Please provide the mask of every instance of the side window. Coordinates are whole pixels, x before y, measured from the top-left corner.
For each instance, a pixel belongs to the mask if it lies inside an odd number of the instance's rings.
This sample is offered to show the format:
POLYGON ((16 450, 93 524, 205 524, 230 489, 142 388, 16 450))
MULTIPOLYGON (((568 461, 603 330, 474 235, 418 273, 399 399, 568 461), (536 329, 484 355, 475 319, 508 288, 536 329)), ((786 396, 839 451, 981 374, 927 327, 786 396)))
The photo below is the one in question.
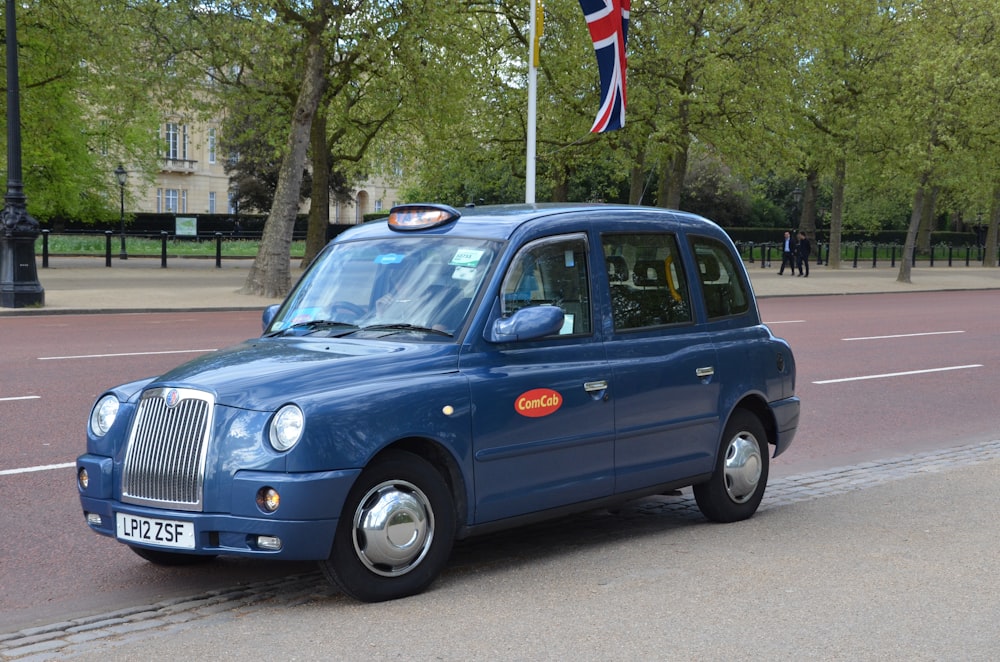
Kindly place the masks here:
POLYGON ((502 303, 504 316, 509 315, 522 308, 541 305, 557 305, 564 311, 565 319, 559 335, 578 334, 590 334, 591 327, 589 279, 587 265, 587 244, 585 235, 570 235, 539 240, 526 245, 515 258, 502 286, 502 303))
POLYGON ((608 234, 601 237, 610 288, 614 328, 619 331, 690 322, 692 317, 688 288, 675 236, 671 234, 608 234))
POLYGON ((702 289, 705 300, 707 315, 709 319, 741 314, 749 309, 749 295, 742 281, 730 251, 723 244, 711 239, 698 237, 691 240, 702 289))

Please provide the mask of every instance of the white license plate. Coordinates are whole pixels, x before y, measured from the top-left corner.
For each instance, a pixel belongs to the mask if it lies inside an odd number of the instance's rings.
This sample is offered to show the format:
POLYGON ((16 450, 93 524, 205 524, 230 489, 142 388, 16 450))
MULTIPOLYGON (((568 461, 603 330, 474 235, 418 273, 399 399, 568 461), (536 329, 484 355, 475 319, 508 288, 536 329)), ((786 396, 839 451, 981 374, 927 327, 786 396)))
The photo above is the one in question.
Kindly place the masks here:
POLYGON ((195 549, 194 525, 192 522, 158 519, 126 514, 118 512, 116 516, 116 535, 119 540, 182 549, 195 549))

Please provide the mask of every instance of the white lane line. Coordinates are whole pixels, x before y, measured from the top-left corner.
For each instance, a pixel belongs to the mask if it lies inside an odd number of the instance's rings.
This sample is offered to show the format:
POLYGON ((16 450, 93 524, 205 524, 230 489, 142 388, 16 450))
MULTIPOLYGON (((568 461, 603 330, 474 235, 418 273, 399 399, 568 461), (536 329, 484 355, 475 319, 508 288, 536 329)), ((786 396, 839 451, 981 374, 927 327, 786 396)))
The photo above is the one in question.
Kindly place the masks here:
POLYGON ((969 365, 957 366, 920 370, 862 376, 836 379, 816 381, 811 383, 819 385, 857 381, 906 376, 939 372, 978 368, 984 367, 982 364, 971 364, 969 365))
POLYGON ((4 397, 0 397, 0 402, 7 401, 14 401, 25 400, 38 399, 42 396, 34 395, 29 396, 20 396, 4 397))
POLYGON ((48 465, 44 465, 14 469, 0 470, 0 476, 22 474, 27 473, 44 471, 58 469, 71 468, 76 466, 74 462, 55 464, 48 465))
POLYGON ((135 356, 165 355, 170 354, 197 353, 204 353, 218 351, 214 349, 199 349, 179 350, 148 352, 114 353, 104 354, 81 355, 61 356, 38 357, 38 360, 57 360, 78 359, 105 358, 135 356))
POLYGON ((956 334, 966 333, 962 330, 957 330, 955 331, 929 332, 921 333, 902 334, 878 336, 845 338, 841 340, 848 341, 868 340, 889 339, 926 336, 956 334))

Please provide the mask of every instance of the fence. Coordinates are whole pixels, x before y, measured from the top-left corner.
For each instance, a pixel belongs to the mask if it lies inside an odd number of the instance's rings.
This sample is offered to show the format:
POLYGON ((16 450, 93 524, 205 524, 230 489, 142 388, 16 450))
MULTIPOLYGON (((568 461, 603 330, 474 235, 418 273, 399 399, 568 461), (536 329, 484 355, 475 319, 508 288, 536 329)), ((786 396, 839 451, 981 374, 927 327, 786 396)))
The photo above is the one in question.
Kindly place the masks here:
MULTIPOLYGON (((840 256, 841 264, 850 263, 855 268, 862 264, 877 268, 881 262, 893 267, 903 258, 903 246, 898 244, 880 244, 868 242, 846 242, 841 245, 840 256)), ((929 253, 919 253, 915 247, 910 257, 912 266, 916 266, 919 260, 927 263, 932 267, 945 262, 950 268, 957 263, 966 266, 983 266, 986 262, 986 249, 982 246, 965 245, 956 247, 949 244, 939 244, 931 247, 929 253)), ((771 267, 772 257, 776 263, 781 264, 782 252, 779 243, 768 243, 738 242, 737 247, 744 260, 751 264, 759 263, 761 268, 771 267)), ((812 258, 817 265, 828 264, 830 247, 828 243, 819 243, 812 258)))

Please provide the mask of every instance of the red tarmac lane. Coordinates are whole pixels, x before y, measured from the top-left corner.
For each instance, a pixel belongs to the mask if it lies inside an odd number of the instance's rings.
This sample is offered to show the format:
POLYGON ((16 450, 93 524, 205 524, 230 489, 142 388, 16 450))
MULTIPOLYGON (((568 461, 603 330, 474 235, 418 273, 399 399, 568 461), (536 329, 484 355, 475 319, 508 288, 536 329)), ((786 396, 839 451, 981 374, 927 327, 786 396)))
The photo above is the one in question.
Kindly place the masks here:
MULTIPOLYGON (((0 317, 0 487, 6 497, 0 520, 0 634, 65 619, 313 570, 313 564, 273 564, 227 559, 202 567, 163 570, 140 560, 124 546, 89 532, 80 514, 72 466, 24 471, 49 465, 69 465, 84 448, 84 428, 93 399, 107 386, 155 374, 197 355, 259 334, 259 310, 250 311, 83 315, 37 315, 0 317)), ((803 403, 800 431, 789 451, 772 463, 772 475, 780 476, 997 438, 997 368, 1000 364, 1000 345, 996 342, 995 317, 1000 291, 975 291, 764 298, 760 303, 763 317, 775 333, 790 340, 798 362, 798 391, 803 403)))

